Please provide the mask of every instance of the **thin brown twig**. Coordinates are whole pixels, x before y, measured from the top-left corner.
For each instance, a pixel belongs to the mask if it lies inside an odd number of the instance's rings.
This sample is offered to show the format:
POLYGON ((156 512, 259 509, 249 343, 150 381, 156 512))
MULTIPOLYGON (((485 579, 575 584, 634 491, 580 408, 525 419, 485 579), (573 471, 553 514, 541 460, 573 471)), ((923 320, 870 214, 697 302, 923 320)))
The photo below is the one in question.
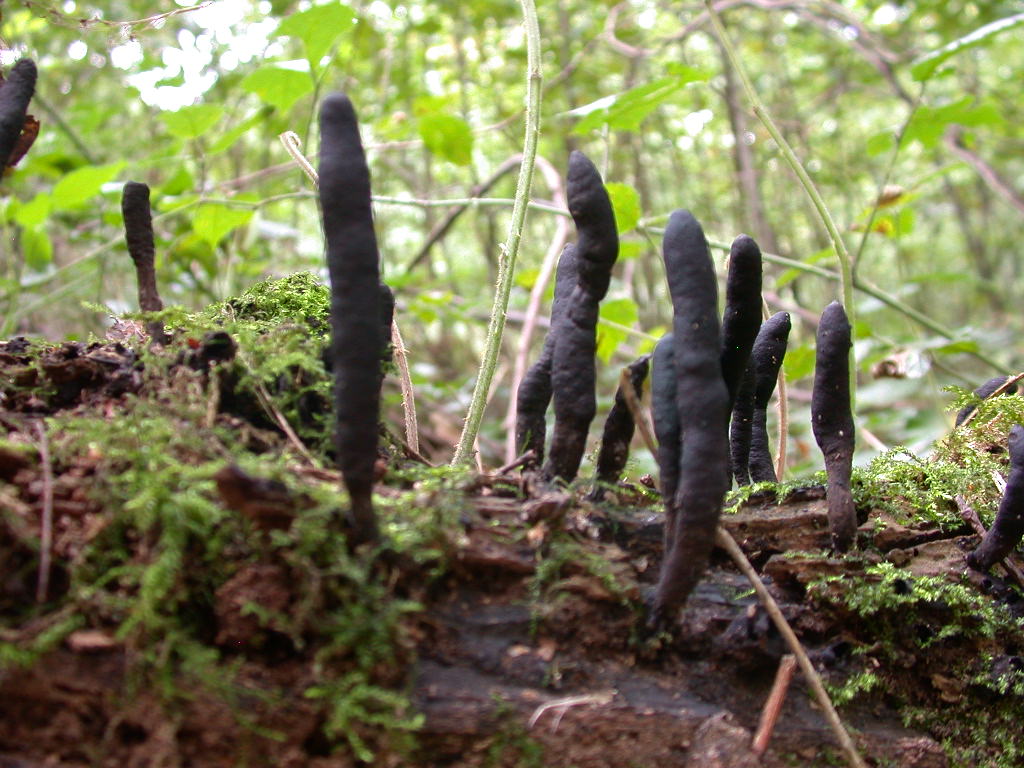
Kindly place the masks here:
POLYGON ((397 321, 393 320, 391 328, 392 344, 396 365, 398 369, 402 396, 402 401, 405 425, 405 431, 407 444, 415 453, 419 455, 419 446, 418 425, 415 402, 415 394, 410 373, 406 348, 398 327, 397 321))
POLYGON ((36 595, 36 603, 43 603, 47 598, 49 587, 52 556, 53 522, 53 470, 46 431, 43 424, 41 420, 33 422, 39 445, 39 451, 41 459, 43 480, 42 499, 42 513, 40 537, 40 559, 36 595))
POLYGON ((766 750, 778 718, 796 668, 796 658, 791 654, 786 654, 781 659, 770 693, 762 711, 758 727, 752 743, 752 750, 758 758, 762 757, 766 750))
POLYGON ((796 658, 811 690, 818 702, 828 723, 846 756, 849 763, 854 768, 868 768, 842 723, 813 665, 775 600, 764 585, 756 571, 729 532, 720 526, 716 532, 716 544, 726 550, 742 573, 746 576, 757 594, 764 608, 796 658))
POLYGON ((1019 193, 990 165, 978 155, 965 146, 962 136, 963 130, 958 126, 952 126, 943 139, 950 151, 973 168, 990 188, 1020 213, 1024 213, 1024 197, 1019 193))
MULTIPOLYGON (((956 495, 955 501, 962 519, 970 525, 983 538, 987 532, 976 511, 968 503, 963 495, 956 495)), ((1008 557, 998 562, 1004 569, 1017 583, 1020 588, 1024 589, 1024 573, 1008 557)))
POLYGON ((629 368, 625 366, 620 373, 619 388, 645 445, 657 461, 657 445, 643 409, 632 384, 629 368))
POLYGON ((777 410, 778 420, 777 443, 776 472, 777 482, 783 482, 787 463, 789 418, 788 397, 788 385, 784 370, 780 367, 778 375, 776 388, 777 394, 777 410))
POLYGON ((501 466, 492 473, 495 475, 503 475, 517 468, 530 461, 534 458, 535 454, 534 449, 530 449, 513 460, 501 466))

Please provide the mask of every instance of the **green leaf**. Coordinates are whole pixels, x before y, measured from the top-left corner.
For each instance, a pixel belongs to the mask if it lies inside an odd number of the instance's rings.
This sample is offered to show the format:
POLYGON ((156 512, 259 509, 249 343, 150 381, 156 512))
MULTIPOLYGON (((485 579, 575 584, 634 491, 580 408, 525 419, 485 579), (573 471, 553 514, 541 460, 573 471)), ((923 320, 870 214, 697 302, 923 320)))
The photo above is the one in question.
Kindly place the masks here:
POLYGON ((473 135, 467 122, 453 115, 436 113, 421 116, 418 121, 419 133, 429 151, 434 154, 458 165, 466 165, 470 164, 473 145, 473 135))
POLYGON ((33 270, 39 271, 44 269, 52 262, 53 254, 53 248, 52 243, 44 228, 27 228, 22 230, 20 239, 22 252, 27 266, 33 270))
POLYGON ((620 241, 618 261, 626 261, 639 258, 643 254, 645 247, 645 243, 636 241, 620 241))
POLYGON ((100 192, 102 186, 115 178, 125 165, 124 161, 111 164, 99 166, 88 166, 76 169, 62 178, 54 187, 51 193, 52 197, 52 206, 54 210, 62 210, 74 208, 84 203, 100 192))
POLYGON ((631 298, 623 298, 603 301, 600 306, 597 333, 597 357, 604 363, 608 363, 621 342, 627 338, 628 332, 620 328, 611 326, 609 322, 622 326, 630 327, 638 320, 638 309, 636 304, 631 298))
POLYGON ((800 346, 787 350, 783 363, 783 367, 787 380, 792 382, 810 375, 814 371, 815 363, 815 351, 813 347, 807 346, 800 346))
POLYGON ((618 94, 608 96, 573 110, 567 114, 583 117, 573 129, 573 133, 584 134, 607 124, 611 129, 636 132, 645 118, 689 83, 707 80, 710 76, 709 72, 678 64, 668 66, 669 75, 618 94))
POLYGON ((904 134, 905 141, 918 141, 928 148, 935 147, 950 124, 956 124, 965 126, 1000 125, 1005 121, 995 104, 989 103, 975 104, 972 96, 966 96, 955 102, 939 107, 921 107, 915 113, 904 134))
POLYGON ((277 30, 277 35, 286 35, 300 40, 304 45, 307 59, 315 70, 320 61, 341 34, 351 29, 356 17, 355 12, 347 5, 332 1, 291 15, 283 20, 277 30))
POLYGON ((916 81, 924 81, 931 77, 937 68, 950 58, 965 50, 982 45, 987 44, 993 37, 1013 28, 1024 25, 1024 13, 1020 13, 987 24, 975 30, 970 33, 918 58, 911 66, 911 74, 916 81))
POLYGON ((50 212, 51 206, 51 196, 46 193, 39 193, 29 202, 21 204, 13 214, 13 220, 25 228, 35 228, 43 224, 50 212))
POLYGON ((241 87, 245 90, 256 95, 264 102, 279 110, 282 114, 286 112, 302 97, 314 89, 313 79, 309 73, 275 67, 265 66, 253 71, 242 80, 241 87))
POLYGON ((164 112, 160 116, 170 133, 177 138, 188 140, 200 137, 213 127, 222 117, 224 110, 222 106, 209 104, 200 104, 183 107, 175 112, 164 112))
POLYGON ((895 138, 891 131, 883 131, 871 137, 866 144, 866 152, 869 157, 874 157, 892 150, 895 144, 895 138))
POLYGON ((639 195, 636 189, 626 184, 612 182, 604 185, 611 200, 619 234, 632 230, 639 222, 641 213, 639 195))
POLYGON ((200 239, 208 243, 211 247, 215 247, 223 237, 236 228, 246 224, 250 221, 254 213, 252 209, 240 208, 214 203, 208 203, 201 206, 192 222, 194 234, 200 239))

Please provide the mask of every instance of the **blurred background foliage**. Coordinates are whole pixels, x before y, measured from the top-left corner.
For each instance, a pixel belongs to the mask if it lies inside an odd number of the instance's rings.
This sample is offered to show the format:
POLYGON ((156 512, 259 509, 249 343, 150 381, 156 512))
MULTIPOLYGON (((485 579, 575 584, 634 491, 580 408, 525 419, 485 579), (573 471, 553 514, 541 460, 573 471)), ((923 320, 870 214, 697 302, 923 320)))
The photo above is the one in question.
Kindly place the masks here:
MULTIPOLYGON (((345 89, 358 107, 371 166, 384 274, 395 290, 427 442, 440 460, 458 435, 482 346, 500 244, 507 230, 523 132, 526 52, 519 5, 512 0, 406 1, 221 0, 195 7, 131 1, 11 0, 0 5, 0 66, 31 55, 41 70, 32 111, 43 125, 32 151, 0 184, 0 301, 4 332, 62 339, 102 335, 112 313, 136 309, 134 279, 121 232, 120 185, 141 180, 153 187, 160 287, 165 302, 194 308, 241 291, 261 277, 308 269, 322 274, 322 241, 314 188, 276 138, 292 130, 315 165, 317 104, 326 91, 345 89), (476 196, 486 199, 467 207, 447 202, 476 196)), ((860 461, 884 446, 905 444, 921 452, 949 426, 947 384, 972 387, 994 374, 1019 370, 1024 183, 1021 16, 1015 1, 717 0, 717 6, 759 94, 820 189, 857 260, 860 461)), ((602 314, 600 400, 608 406, 622 365, 649 349, 670 321, 656 229, 677 206, 693 209, 715 244, 746 231, 775 259, 765 264, 765 296, 770 310, 787 309, 795 320, 786 367, 792 416, 789 465, 797 471, 821 466, 807 418, 816 316, 839 293, 828 238, 776 146, 755 117, 710 27, 703 2, 632 0, 622 3, 562 0, 540 4, 544 89, 538 173, 516 276, 502 358, 480 444, 486 460, 498 464, 506 455, 504 420, 532 288, 543 275, 544 258, 566 235, 560 179, 570 150, 581 149, 599 164, 614 196, 623 249, 602 314)), ((542 340, 548 300, 527 348, 532 361, 542 340)), ((636 472, 652 466, 638 455, 636 472)))

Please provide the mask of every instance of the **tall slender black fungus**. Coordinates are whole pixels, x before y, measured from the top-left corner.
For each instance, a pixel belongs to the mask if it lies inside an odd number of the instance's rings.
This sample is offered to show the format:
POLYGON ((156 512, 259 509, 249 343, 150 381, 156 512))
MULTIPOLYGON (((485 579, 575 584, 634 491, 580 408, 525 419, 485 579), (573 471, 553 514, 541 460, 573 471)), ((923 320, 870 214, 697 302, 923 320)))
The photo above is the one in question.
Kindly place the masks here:
MULTIPOLYGON (((155 271, 155 247, 150 204, 150 190, 146 184, 135 182, 126 182, 122 192, 122 209, 127 247, 136 269, 139 306, 143 312, 156 312, 163 309, 163 304, 158 292, 155 271)), ((152 321, 146 325, 152 341, 159 343, 167 342, 162 322, 152 321)))
POLYGON ((22 132, 29 103, 33 95, 37 77, 36 64, 30 59, 21 59, 14 65, 0 88, 0 175, 3 172, 22 132))
POLYGON ((671 215, 664 235, 663 252, 673 309, 673 360, 676 376, 676 402, 681 435, 679 478, 674 500, 675 520, 665 520, 673 529, 670 549, 666 551, 653 606, 654 617, 664 617, 667 611, 684 603, 706 569, 713 543, 724 496, 730 484, 727 427, 729 412, 729 392, 723 380, 720 359, 722 344, 718 315, 716 277, 705 237, 699 223, 688 211, 677 210, 671 215))
POLYGON ((777 478, 769 446, 767 427, 767 407, 775 387, 786 350, 791 324, 790 315, 785 312, 778 312, 763 324, 755 342, 751 356, 751 363, 755 378, 754 386, 749 459, 749 473, 752 482, 775 482, 777 478))
POLYGON ((391 345, 392 329, 395 307, 395 300, 393 292, 387 284, 381 282, 378 287, 380 306, 381 350, 381 365, 380 377, 382 381, 385 374, 385 367, 391 364, 393 360, 393 349, 391 345))
MULTIPOLYGON (((595 486, 590 496, 590 500, 599 500, 603 498, 602 484, 611 485, 617 483, 629 457, 629 447, 635 431, 635 422, 626 400, 621 384, 615 395, 614 402, 605 421, 601 443, 596 464, 595 486)), ((638 400, 641 396, 643 384, 647 377, 650 365, 650 355, 645 355, 629 365, 629 385, 633 390, 638 400)))
POLYGON ((674 361, 674 336, 671 332, 666 334, 657 342, 653 354, 653 371, 651 375, 651 392, 653 424, 658 445, 659 485, 665 509, 664 552, 668 554, 674 541, 676 516, 675 499, 678 485, 682 443, 678 409, 676 400, 677 394, 676 375, 674 361))
POLYGON ((762 275, 761 252, 756 242, 747 235, 740 235, 732 242, 726 286, 726 296, 722 327, 721 369, 723 378, 728 390, 730 409, 735 402, 755 339, 761 326, 762 308, 762 275))
MULTIPOLYGON (((983 400, 989 397, 1006 382, 1009 377, 1005 376, 998 376, 990 379, 974 390, 973 394, 983 400)), ((977 407, 974 405, 968 405, 961 409, 957 414, 955 421, 955 426, 960 426, 977 407)), ((1011 385, 1002 394, 1016 394, 1018 390, 1017 385, 1011 385)))
POLYGON ((849 369, 849 354, 851 346, 851 329, 843 306, 838 302, 831 302, 820 317, 817 335, 816 363, 811 405, 812 427, 815 438, 823 454, 828 481, 827 494, 829 525, 835 549, 841 552, 848 550, 854 541, 857 524, 855 509, 850 487, 855 436, 851 405, 849 369))
POLYGON ((978 548, 967 556, 968 564, 973 568, 980 571, 987 571, 992 565, 1006 557, 1020 542, 1024 533, 1024 428, 1018 425, 1011 429, 1008 443, 1010 463, 1010 471, 1007 479, 1006 486, 994 523, 986 534, 978 548))
POLYGON ((575 288, 577 277, 575 258, 576 246, 568 243, 561 253, 556 271, 554 293, 551 311, 550 327, 539 358, 524 376, 517 391, 517 403, 515 432, 517 449, 521 455, 527 451, 533 451, 533 458, 525 465, 531 467, 537 466, 543 463, 546 434, 546 423, 545 414, 552 397, 551 374, 556 332, 560 318, 564 316, 569 297, 575 288))
POLYGON ((585 155, 575 150, 570 156, 567 183, 568 207, 577 228, 576 258, 577 282, 567 301, 565 314, 556 319, 551 378, 555 421, 550 451, 543 471, 546 476, 571 481, 576 475, 585 450, 588 429, 596 411, 595 377, 596 329, 600 302, 607 292, 613 267, 618 255, 618 234, 612 205, 598 170, 585 155))
POLYGON ((377 541, 379 532, 372 501, 378 430, 384 317, 381 298, 378 249, 372 219, 370 179, 353 106, 346 96, 337 92, 324 98, 320 113, 321 150, 319 190, 331 287, 332 368, 335 379, 336 448, 339 465, 351 499, 353 534, 357 543, 377 541))
POLYGON ((750 485, 751 481, 749 466, 754 412, 755 371, 753 362, 751 358, 741 380, 732 411, 730 423, 730 453, 732 474, 738 486, 750 485))

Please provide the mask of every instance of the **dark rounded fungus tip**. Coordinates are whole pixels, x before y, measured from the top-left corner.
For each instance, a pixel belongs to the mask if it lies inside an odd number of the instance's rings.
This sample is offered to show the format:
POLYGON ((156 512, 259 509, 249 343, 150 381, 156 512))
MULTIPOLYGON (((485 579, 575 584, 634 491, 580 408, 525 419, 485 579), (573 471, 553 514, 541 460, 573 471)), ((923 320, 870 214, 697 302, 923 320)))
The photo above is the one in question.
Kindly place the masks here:
POLYGON ((674 519, 666 518, 668 544, 655 597, 655 609, 660 613, 684 603, 706 569, 712 547, 724 497, 729 485, 729 453, 727 435, 729 411, 729 393, 722 376, 720 361, 722 344, 717 302, 717 280, 707 243, 700 225, 689 211, 677 210, 670 216, 663 241, 663 254, 673 307, 673 364, 675 372, 676 404, 680 437, 678 483, 670 511, 674 519))
POLYGON ((355 111, 348 97, 336 92, 323 99, 320 114, 320 199, 331 288, 331 351, 336 421, 335 441, 338 461, 351 501, 353 536, 359 543, 377 541, 380 535, 371 499, 377 454, 382 358, 382 350, 387 340, 384 327, 387 314, 386 299, 382 300, 378 248, 373 225, 370 179, 355 111))
POLYGON ((740 235, 732 242, 726 284, 725 308, 722 323, 722 342, 721 361, 722 375, 728 389, 730 406, 735 402, 754 342, 761 326, 762 308, 762 262, 760 249, 755 241, 747 235, 740 235))
POLYGON ((843 307, 839 302, 831 302, 821 315, 817 333, 816 361, 811 405, 812 431, 823 455, 828 480, 827 495, 829 524, 834 546, 840 552, 848 550, 854 541, 857 524, 855 508, 850 487, 855 437, 851 406, 849 358, 852 344, 850 325, 843 307))
MULTIPOLYGON (((972 392, 980 401, 989 398, 1009 380, 1009 376, 999 376, 989 379, 972 392)), ((965 422, 968 417, 976 410, 976 405, 972 404, 964 407, 957 414, 955 421, 955 426, 958 427, 965 422)), ((1005 389, 1001 394, 1016 394, 1018 391, 1018 386, 1014 384, 1005 389)))
POLYGON ((7 165, 24 127, 28 107, 33 95, 37 79, 37 67, 31 59, 24 58, 16 62, 8 73, 6 80, 0 86, 0 172, 7 165))
POLYGON ((554 339, 551 361, 551 382, 555 421, 551 445, 544 471, 545 476, 568 482, 575 478, 585 451, 587 432, 596 412, 595 379, 596 332, 600 301, 606 294, 619 247, 616 222, 610 199, 597 169, 582 153, 574 152, 570 158, 567 185, 567 200, 578 234, 575 248, 576 282, 566 301, 564 313, 552 318, 554 339))

